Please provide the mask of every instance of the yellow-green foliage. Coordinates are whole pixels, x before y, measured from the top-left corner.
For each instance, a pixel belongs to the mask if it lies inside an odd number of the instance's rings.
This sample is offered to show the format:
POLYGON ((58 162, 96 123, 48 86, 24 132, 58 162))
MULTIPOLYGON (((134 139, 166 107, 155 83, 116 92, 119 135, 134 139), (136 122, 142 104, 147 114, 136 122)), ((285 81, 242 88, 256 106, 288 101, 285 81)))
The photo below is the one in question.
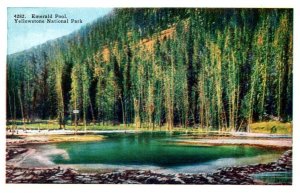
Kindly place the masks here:
POLYGON ((264 133, 281 134, 292 134, 292 123, 284 123, 277 121, 269 121, 267 122, 259 122, 250 124, 249 126, 251 130, 251 132, 256 133, 264 133))
POLYGON ((48 137, 48 140, 51 142, 63 142, 74 141, 78 142, 85 141, 83 142, 90 141, 99 141, 104 139, 104 137, 100 135, 52 135, 48 137))
POLYGON ((48 135, 42 134, 38 134, 36 135, 31 135, 25 136, 25 138, 24 139, 30 142, 46 143, 51 142, 57 143, 58 142, 81 142, 96 141, 100 141, 105 139, 105 137, 101 135, 85 135, 67 134, 56 134, 48 135))

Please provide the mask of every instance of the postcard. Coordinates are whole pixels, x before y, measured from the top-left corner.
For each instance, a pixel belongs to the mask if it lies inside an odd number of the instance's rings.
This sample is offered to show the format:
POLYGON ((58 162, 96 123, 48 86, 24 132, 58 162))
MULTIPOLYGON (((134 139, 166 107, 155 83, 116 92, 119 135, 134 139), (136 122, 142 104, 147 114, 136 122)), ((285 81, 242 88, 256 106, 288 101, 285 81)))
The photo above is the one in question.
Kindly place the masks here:
POLYGON ((276 185, 293 186, 293 116, 294 8, 218 8, 195 7, 7 7, 6 100, 6 158, 5 181, 7 185, 18 184, 118 184, 235 185, 261 185, 265 186, 276 185))

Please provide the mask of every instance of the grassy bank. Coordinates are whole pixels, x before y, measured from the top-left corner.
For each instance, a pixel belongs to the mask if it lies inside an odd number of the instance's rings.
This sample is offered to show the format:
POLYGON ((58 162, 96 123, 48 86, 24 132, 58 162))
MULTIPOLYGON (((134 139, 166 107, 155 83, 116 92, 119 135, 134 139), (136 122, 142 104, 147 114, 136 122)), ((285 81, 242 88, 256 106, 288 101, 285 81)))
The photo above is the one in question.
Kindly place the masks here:
MULTIPOLYGON (((277 121, 268 121, 264 122, 259 122, 250 124, 249 126, 252 133, 278 134, 292 134, 292 123, 285 123, 277 121)), ((19 120, 14 123, 16 124, 11 124, 11 123, 7 125, 7 129, 17 129, 40 130, 57 130, 60 128, 59 124, 55 121, 41 121, 38 123, 28 123, 24 124, 19 120)), ((136 130, 136 129, 134 124, 130 124, 126 125, 122 124, 118 125, 104 124, 90 124, 86 126, 86 127, 80 123, 77 127, 77 131, 83 131, 86 129, 87 131, 116 130, 136 130)), ((194 128, 190 127, 191 128, 174 127, 171 131, 185 131, 198 133, 217 132, 217 130, 209 129, 198 128, 194 128)), ((166 125, 161 127, 151 128, 146 127, 138 128, 137 130, 142 131, 167 131, 166 125)), ((63 129, 70 130, 75 130, 75 126, 68 124, 63 129)))
MULTIPOLYGON (((168 127, 164 126, 152 128, 153 127, 147 127, 146 124, 142 127, 140 128, 136 128, 134 124, 120 124, 116 125, 108 124, 95 124, 91 123, 86 126, 86 128, 82 123, 77 126, 77 130, 79 131, 83 131, 86 129, 87 131, 92 130, 96 131, 99 130, 130 130, 149 131, 153 131, 151 130, 160 131, 166 131, 168 127)), ((7 124, 7 129, 18 129, 39 130, 58 130, 60 127, 57 121, 49 121, 43 120, 39 122, 33 123, 28 123, 22 124, 24 123, 20 120, 16 120, 13 125, 12 122, 8 123, 7 124)), ((206 132, 209 130, 205 129, 188 127, 188 128, 179 127, 175 127, 171 130, 174 131, 187 131, 202 132, 206 132)), ((63 129, 70 130, 74 130, 75 132, 75 126, 67 123, 63 129)))
POLYGON ((255 133, 259 133, 276 134, 292 134, 292 123, 285 123, 277 121, 270 121, 266 122, 261 122, 253 123, 249 125, 251 132, 255 133))

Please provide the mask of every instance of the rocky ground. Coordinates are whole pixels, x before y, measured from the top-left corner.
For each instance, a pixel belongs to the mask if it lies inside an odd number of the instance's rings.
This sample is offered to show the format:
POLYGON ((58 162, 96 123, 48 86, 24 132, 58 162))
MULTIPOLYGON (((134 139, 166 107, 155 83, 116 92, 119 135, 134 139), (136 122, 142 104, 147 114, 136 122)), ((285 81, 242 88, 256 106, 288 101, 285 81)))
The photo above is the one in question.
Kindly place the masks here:
MULTIPOLYGON (((40 183, 75 184, 236 184, 240 185, 259 184, 264 184, 260 181, 254 180, 250 175, 255 173, 279 171, 292 171, 292 151, 288 149, 276 162, 272 162, 267 164, 259 164, 244 166, 220 168, 217 172, 205 174, 162 174, 147 170, 130 170, 102 173, 82 173, 70 168, 64 169, 59 167, 53 168, 34 168, 32 169, 15 167, 11 165, 7 165, 6 172, 6 183, 40 183)), ((7 155, 16 155, 24 150, 19 149, 16 153, 12 149, 13 153, 7 153, 7 155)))
POLYGON ((29 150, 26 148, 18 147, 10 146, 10 147, 6 149, 6 159, 7 161, 20 154, 27 152, 29 150))

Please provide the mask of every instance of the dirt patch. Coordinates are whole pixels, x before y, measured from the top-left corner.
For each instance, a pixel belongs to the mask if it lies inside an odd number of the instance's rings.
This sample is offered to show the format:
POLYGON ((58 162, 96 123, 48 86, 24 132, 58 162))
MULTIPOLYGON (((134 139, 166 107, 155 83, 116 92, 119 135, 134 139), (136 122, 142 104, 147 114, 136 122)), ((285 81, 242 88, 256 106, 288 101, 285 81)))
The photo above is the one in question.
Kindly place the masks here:
POLYGON ((8 146, 12 145, 16 145, 35 144, 53 143, 66 142, 81 142, 96 141, 100 141, 105 139, 105 137, 101 135, 85 135, 65 134, 54 134, 52 135, 36 135, 20 136, 23 138, 15 139, 7 139, 7 144, 8 146))
POLYGON ((291 148, 292 146, 292 139, 290 138, 276 139, 272 138, 268 139, 262 139, 254 138, 250 139, 244 138, 234 138, 231 137, 227 138, 212 138, 206 139, 208 138, 202 139, 183 139, 175 140, 172 142, 181 145, 189 144, 196 145, 239 145, 258 146, 266 147, 281 148, 291 148))

